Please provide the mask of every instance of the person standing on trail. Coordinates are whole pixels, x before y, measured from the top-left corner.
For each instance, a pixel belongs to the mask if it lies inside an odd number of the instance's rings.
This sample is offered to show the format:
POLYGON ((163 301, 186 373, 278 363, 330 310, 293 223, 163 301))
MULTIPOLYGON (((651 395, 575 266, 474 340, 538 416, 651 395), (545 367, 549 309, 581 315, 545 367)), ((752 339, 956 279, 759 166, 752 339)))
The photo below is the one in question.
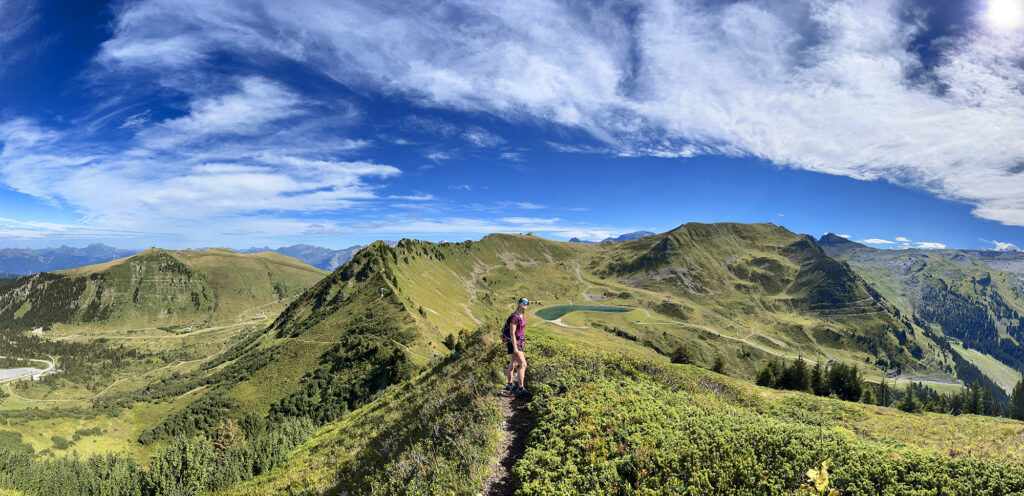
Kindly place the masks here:
POLYGON ((502 339, 506 344, 510 359, 510 363, 507 369, 507 381, 504 391, 511 391, 518 397, 530 396, 530 392, 524 386, 525 371, 527 364, 524 352, 525 342, 525 313, 530 301, 525 297, 519 299, 516 311, 507 318, 502 330, 502 339))

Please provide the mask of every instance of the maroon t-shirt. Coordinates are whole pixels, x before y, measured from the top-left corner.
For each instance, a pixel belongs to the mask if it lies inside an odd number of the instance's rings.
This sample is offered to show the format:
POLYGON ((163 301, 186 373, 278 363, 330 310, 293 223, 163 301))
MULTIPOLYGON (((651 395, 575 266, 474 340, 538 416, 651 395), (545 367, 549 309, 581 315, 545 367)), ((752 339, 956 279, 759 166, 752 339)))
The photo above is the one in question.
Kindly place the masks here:
POLYGON ((520 316, 517 312, 513 312, 507 319, 502 330, 502 335, 505 340, 509 342, 512 341, 510 333, 511 325, 514 323, 517 325, 517 329, 515 335, 515 343, 522 343, 525 339, 525 329, 526 325, 524 317, 520 316), (515 323, 513 319, 516 319, 515 323))

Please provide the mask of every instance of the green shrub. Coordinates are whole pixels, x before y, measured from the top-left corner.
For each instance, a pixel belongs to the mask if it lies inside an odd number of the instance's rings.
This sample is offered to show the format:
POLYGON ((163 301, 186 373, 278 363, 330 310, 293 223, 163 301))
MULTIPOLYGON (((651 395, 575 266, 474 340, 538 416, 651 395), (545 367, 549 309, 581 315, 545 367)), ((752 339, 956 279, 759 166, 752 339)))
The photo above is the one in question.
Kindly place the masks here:
POLYGON ((50 438, 53 444, 53 448, 59 450, 67 450, 71 445, 69 441, 65 437, 55 435, 50 438))

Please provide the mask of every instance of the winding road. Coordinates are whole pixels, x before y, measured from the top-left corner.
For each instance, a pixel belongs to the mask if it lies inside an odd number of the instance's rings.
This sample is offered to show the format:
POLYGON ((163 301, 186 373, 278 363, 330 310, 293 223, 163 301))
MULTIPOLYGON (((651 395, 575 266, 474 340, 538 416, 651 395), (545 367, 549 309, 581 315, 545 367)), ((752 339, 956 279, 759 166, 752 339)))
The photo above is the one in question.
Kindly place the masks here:
MULTIPOLYGON (((54 369, 56 360, 50 355, 50 361, 39 359, 23 359, 30 361, 44 363, 48 366, 44 369, 33 369, 29 372, 16 376, 0 380, 0 384, 11 382, 38 374, 47 372, 54 369)), ((9 358, 5 356, 0 356, 0 358, 9 358)))

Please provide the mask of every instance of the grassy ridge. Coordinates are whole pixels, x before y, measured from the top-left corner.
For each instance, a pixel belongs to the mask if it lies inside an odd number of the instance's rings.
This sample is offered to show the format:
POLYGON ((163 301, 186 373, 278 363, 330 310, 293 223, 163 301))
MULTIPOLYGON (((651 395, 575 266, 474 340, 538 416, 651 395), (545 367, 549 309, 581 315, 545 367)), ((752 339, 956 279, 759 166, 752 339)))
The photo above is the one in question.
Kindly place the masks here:
POLYGON ((324 276, 325 272, 286 257, 272 253, 245 255, 221 249, 174 251, 151 249, 131 257, 102 264, 52 273, 45 273, 21 278, 0 293, 0 328, 23 330, 60 323, 76 325, 80 327, 131 328, 186 326, 256 316, 269 305, 302 292, 324 276))
MULTIPOLYGON (((926 439, 891 432, 896 425, 948 428, 942 415, 916 415, 808 395, 763 389, 694 367, 653 362, 624 354, 585 351, 538 329, 531 338, 529 380, 537 394, 530 408, 536 421, 524 456, 514 470, 522 485, 519 494, 668 494, 672 493, 789 494, 808 481, 804 473, 828 458, 833 486, 843 494, 909 494, 944 489, 949 494, 1004 494, 1024 490, 1024 468, 1015 462, 1024 452, 1020 438, 1006 435, 1005 444, 982 452, 975 441, 973 457, 962 456, 973 448, 936 436, 926 439)), ((498 341, 488 333, 467 338, 467 351, 434 367, 413 381, 391 388, 365 406, 322 428, 312 440, 291 455, 285 465, 252 481, 225 490, 220 494, 313 493, 408 494, 429 493, 476 494, 496 455, 499 417, 493 396, 500 387, 505 356, 498 341)), ((989 431, 1021 427, 1016 422, 965 416, 956 419, 989 431)))

